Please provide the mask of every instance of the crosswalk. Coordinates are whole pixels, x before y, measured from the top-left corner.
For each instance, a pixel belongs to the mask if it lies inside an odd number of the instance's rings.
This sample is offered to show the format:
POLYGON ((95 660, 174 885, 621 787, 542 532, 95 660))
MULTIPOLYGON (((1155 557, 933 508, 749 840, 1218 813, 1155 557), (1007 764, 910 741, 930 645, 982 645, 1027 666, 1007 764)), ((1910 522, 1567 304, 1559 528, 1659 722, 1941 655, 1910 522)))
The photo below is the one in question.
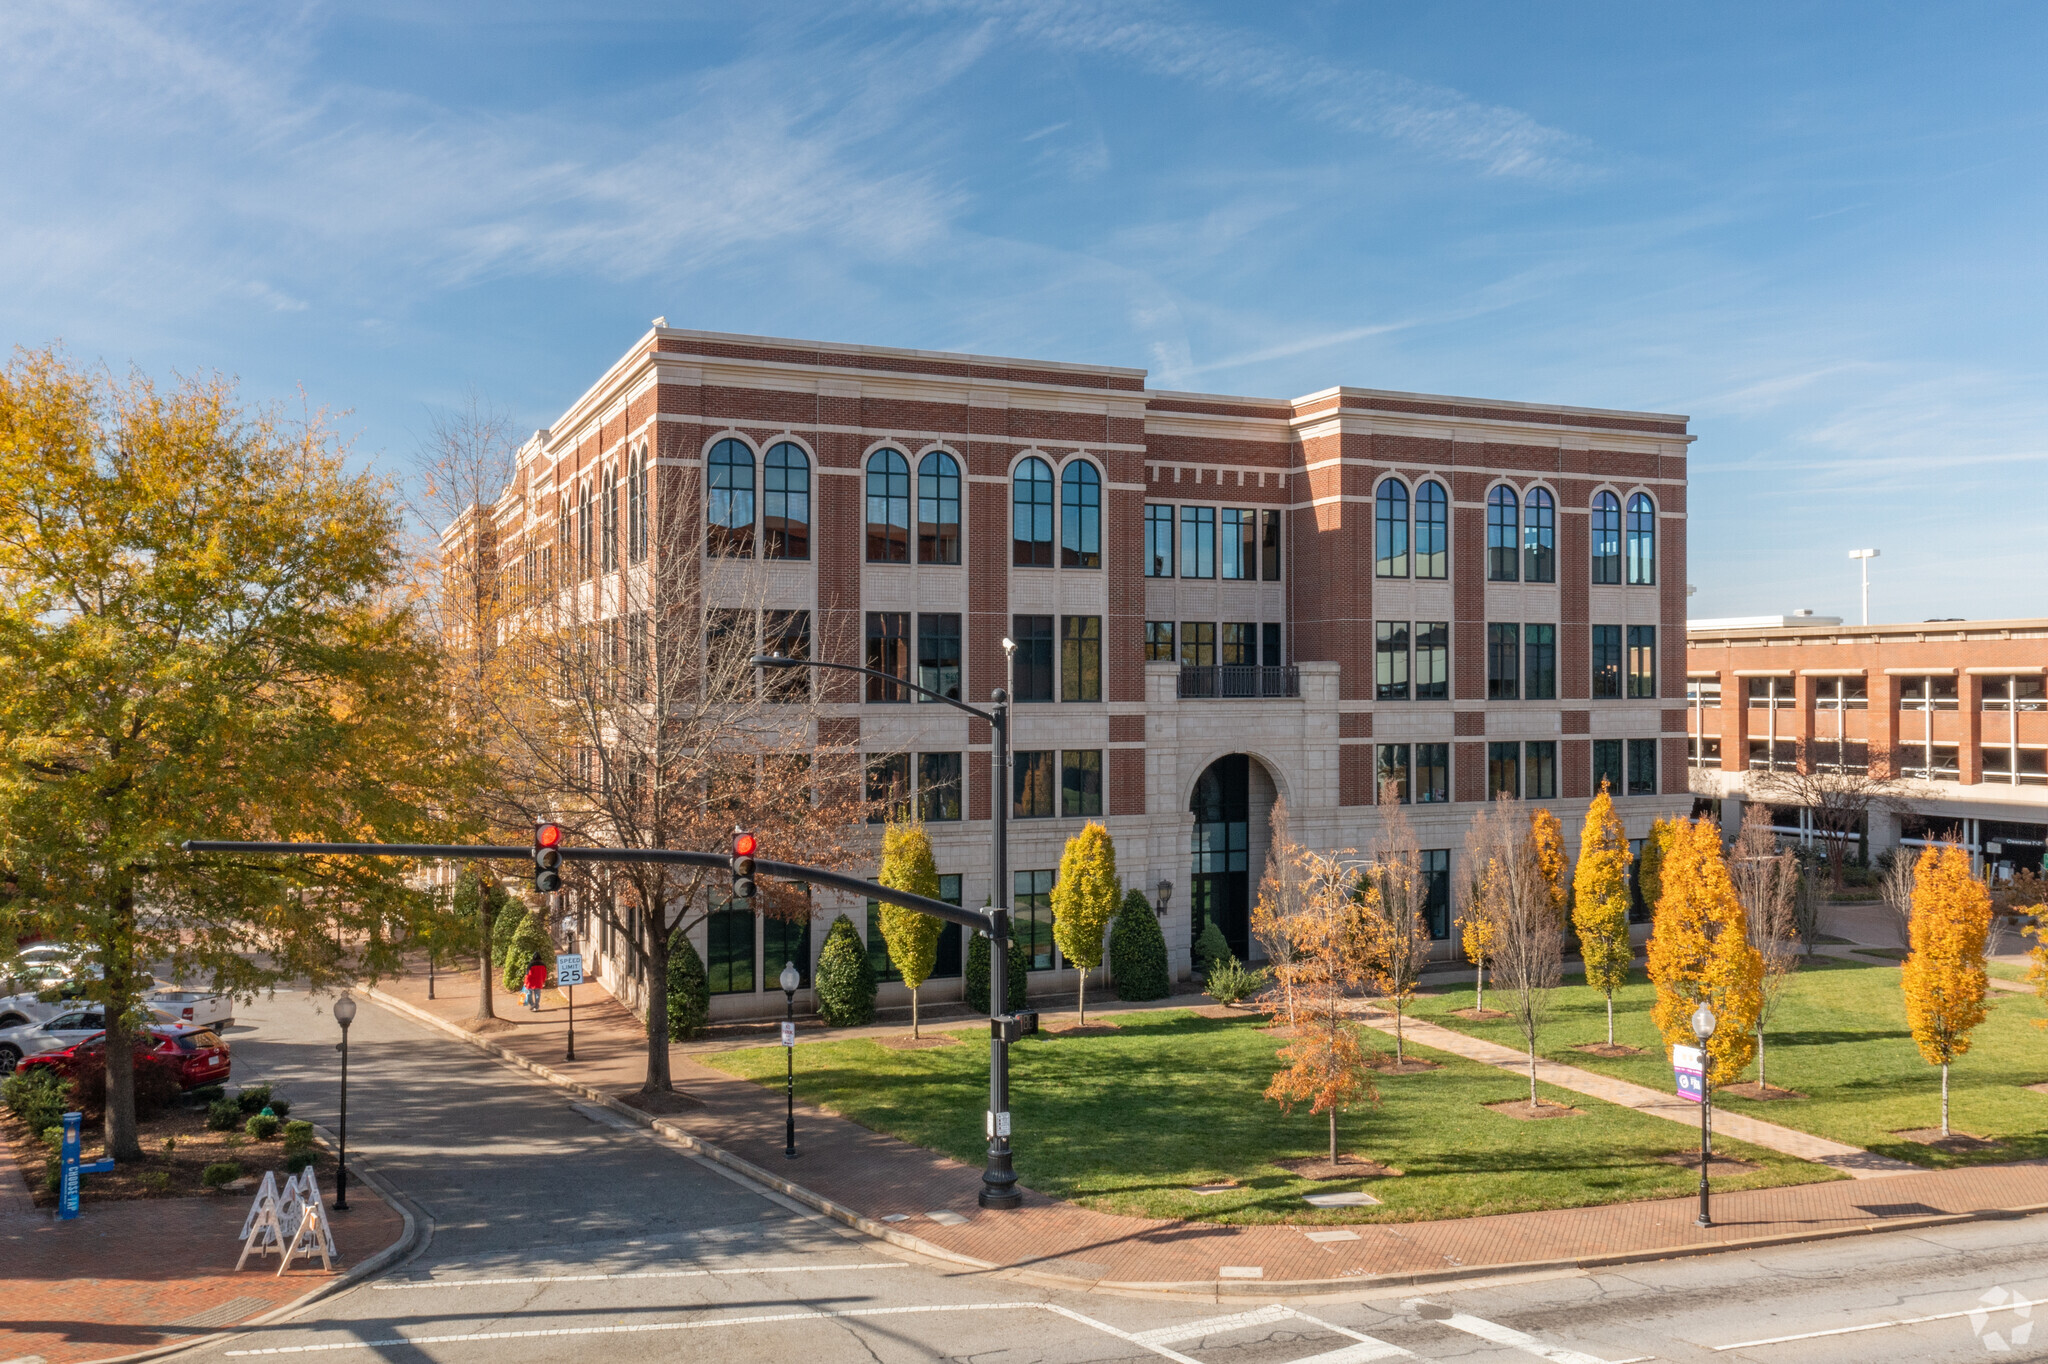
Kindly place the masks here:
MULTIPOLYGON (((1292 1323, 1349 1339, 1348 1344, 1287 1360, 1283 1364, 1370 1364, 1374 1361, 1402 1359, 1426 1361, 1430 1358, 1411 1349, 1352 1330, 1291 1307, 1275 1303, 1255 1309, 1200 1319, 1139 1333, 1114 1333, 1159 1355, 1181 1361, 1195 1357, 1167 1346, 1187 1346, 1198 1341, 1203 1349, 1230 1348, 1241 1333, 1292 1323)), ((1611 1360, 1542 1341, 1526 1332, 1420 1300, 1403 1303, 1418 1319, 1558 1364, 1640 1364, 1647 1356, 1611 1360)))

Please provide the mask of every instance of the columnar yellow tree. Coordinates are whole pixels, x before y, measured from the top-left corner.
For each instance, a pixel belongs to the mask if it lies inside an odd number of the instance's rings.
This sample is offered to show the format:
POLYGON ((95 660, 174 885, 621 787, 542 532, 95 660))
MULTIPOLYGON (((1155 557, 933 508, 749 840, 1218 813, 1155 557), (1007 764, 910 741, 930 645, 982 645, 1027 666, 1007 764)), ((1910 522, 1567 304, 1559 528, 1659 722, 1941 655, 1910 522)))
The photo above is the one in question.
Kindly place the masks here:
POLYGON ((1637 870, 1638 887, 1645 905, 1650 907, 1653 913, 1662 896, 1663 866, 1681 825, 1687 822, 1679 819, 1665 820, 1653 820, 1648 836, 1644 841, 1637 870))
MULTIPOLYGON (((943 929, 941 920, 911 909, 885 903, 880 906, 881 929, 892 963, 913 995, 913 1037, 919 1036, 919 989, 936 965, 937 945, 943 929)), ((882 861, 877 877, 880 885, 936 900, 941 891, 931 842, 920 821, 891 823, 885 828, 882 861)))
POLYGON ((1490 916, 1490 902, 1485 894, 1482 873, 1475 869, 1470 881, 1464 903, 1459 912, 1460 941, 1463 952, 1475 966, 1475 1011, 1483 1011, 1486 967, 1493 954, 1498 935, 1498 925, 1490 916))
POLYGON ((1653 1018, 1667 1045, 1695 1045, 1690 1017, 1699 1004, 1706 1003, 1717 1017, 1717 1026, 1707 1049, 1707 1084, 1717 1086, 1731 1082, 1745 1069, 1754 1055, 1756 1023, 1761 1010, 1762 962, 1748 935, 1745 913, 1732 884, 1722 852, 1718 828, 1709 821, 1671 820, 1665 827, 1666 852, 1661 867, 1662 892, 1656 906, 1649 949, 1649 974, 1658 992, 1653 1018))
POLYGON ((1971 873, 1968 855, 1953 843, 1924 849, 1916 868, 1911 925, 1911 951, 1902 969, 1901 980, 1909 1027, 1925 1061, 1942 1067, 1942 1134, 1950 1134, 1949 1068, 1952 1061, 1969 1050, 1972 1030, 1985 1019, 1986 974, 1984 960, 1991 910, 1987 887, 1971 873))
POLYGON ((1054 916, 1054 938, 1065 959, 1077 968, 1079 979, 1079 1022, 1085 1027, 1085 991, 1088 974, 1101 965, 1106 932, 1122 895, 1113 841, 1102 823, 1091 822, 1069 840, 1063 852, 1058 877, 1050 897, 1054 916))
POLYGON ((1628 881, 1629 850, 1625 831, 1604 783, 1589 809, 1582 831, 1580 853, 1574 879, 1573 920, 1580 942, 1589 987, 1600 990, 1607 1000, 1608 1045, 1613 1046, 1613 993, 1625 983, 1632 956, 1628 919, 1630 904, 1628 881))
POLYGON ((1560 924, 1566 922, 1571 882, 1571 866, 1568 858, 1562 823, 1548 807, 1536 806, 1531 813, 1531 835, 1535 844, 1540 874, 1549 890, 1552 914, 1560 924))

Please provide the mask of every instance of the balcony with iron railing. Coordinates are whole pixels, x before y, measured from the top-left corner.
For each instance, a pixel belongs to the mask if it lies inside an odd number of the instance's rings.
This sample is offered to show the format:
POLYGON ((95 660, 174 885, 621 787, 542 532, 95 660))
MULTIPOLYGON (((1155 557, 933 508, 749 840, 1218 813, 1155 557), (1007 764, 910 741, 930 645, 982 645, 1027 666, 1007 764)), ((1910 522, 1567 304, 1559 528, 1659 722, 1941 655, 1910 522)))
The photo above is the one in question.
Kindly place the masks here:
POLYGON ((1253 665, 1184 665, 1179 668, 1177 695, 1179 699, 1299 699, 1301 695, 1299 669, 1294 665, 1265 666, 1253 665))

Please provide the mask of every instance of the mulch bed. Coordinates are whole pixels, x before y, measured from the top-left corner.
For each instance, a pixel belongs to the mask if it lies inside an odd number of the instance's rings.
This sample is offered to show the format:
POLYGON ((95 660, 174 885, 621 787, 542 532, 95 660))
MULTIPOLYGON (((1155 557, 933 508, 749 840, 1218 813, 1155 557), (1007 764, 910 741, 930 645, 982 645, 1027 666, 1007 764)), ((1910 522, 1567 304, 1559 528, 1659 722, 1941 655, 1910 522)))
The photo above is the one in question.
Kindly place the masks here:
MULTIPOLYGON (((1708 1162, 1708 1177, 1727 1177, 1752 1173, 1763 1167, 1756 1163, 1715 1155, 1711 1155, 1708 1162)), ((1655 1158, 1662 1163, 1697 1170, 1699 1163, 1698 1153, 1681 1151, 1661 1155, 1655 1158)))
POLYGON ((681 1091, 663 1091, 652 1093, 641 1091, 632 1091, 613 1096, 620 1102, 641 1112, 654 1116, 664 1116, 695 1112, 704 1108, 703 1101, 681 1091))
POLYGON ((1516 1100, 1491 1103, 1482 1106, 1493 1112, 1519 1120, 1540 1120, 1582 1115, 1582 1110, 1566 1105, 1542 1102, 1532 1108, 1527 1100, 1516 1100))
POLYGON ((1451 1016, 1471 1021, 1496 1021, 1506 1019, 1511 1016, 1505 1011, 1479 1008, 1465 1008, 1451 1011, 1451 1016))
POLYGON ((1744 1082, 1723 1087, 1716 1092, 1730 1094, 1740 1098, 1763 1101, 1790 1099, 1803 1099, 1808 1097, 1805 1093, 1774 1086, 1761 1086, 1756 1082, 1744 1082))
MULTIPOLYGON (((266 1170, 285 1176, 282 1137, 259 1142, 240 1132, 217 1132, 206 1129, 204 1110, 171 1108, 138 1125, 138 1138, 144 1154, 140 1162, 122 1162, 110 1173, 83 1176, 80 1181, 81 1202, 187 1197, 215 1193, 200 1181, 206 1166, 229 1159, 241 1165, 245 1177, 258 1180, 266 1170), (176 1149, 167 1155, 161 1147, 165 1137, 176 1137, 176 1149)), ((0 1138, 38 1207, 55 1207, 57 1193, 45 1189, 45 1150, 14 1113, 0 1108, 0 1138)), ((92 1163, 106 1154, 98 1122, 87 1122, 81 1132, 81 1161, 92 1163)), ((316 1168, 320 1168, 324 1187, 331 1160, 316 1148, 316 1168)), ((224 1191, 235 1196, 246 1190, 239 1188, 224 1191)))
POLYGON ((1586 1054, 1609 1059, 1628 1057, 1641 1054, 1643 1049, 1623 1044, 1611 1044, 1603 1042, 1578 1046, 1573 1050, 1586 1054))
POLYGON ((475 1034, 488 1034, 515 1030, 519 1025, 512 1021, 498 1016, 486 1019, 467 1019, 455 1025, 463 1030, 475 1034))
POLYGON ((1392 1055, 1381 1053, 1369 1062, 1369 1068, 1376 1073, 1392 1075, 1406 1075, 1422 1073, 1439 1069, 1441 1063, 1420 1059, 1410 1058, 1397 1063, 1392 1055))
POLYGON ((917 1037, 898 1035, 874 1039, 878 1044, 886 1049, 902 1051, 930 1049, 958 1045, 960 1039, 946 1034, 936 1034, 931 1036, 917 1037))
POLYGON ((1328 1181, 1366 1178, 1399 1177, 1404 1172, 1355 1153, 1342 1153, 1335 1165, 1323 1157, 1281 1160, 1273 1163, 1299 1177, 1315 1181, 1328 1181))
POLYGON ((1953 1131, 1945 1138, 1938 1127, 1895 1131, 1892 1135, 1951 1154, 1969 1154, 2001 1150, 2001 1143, 1965 1133, 1953 1131))

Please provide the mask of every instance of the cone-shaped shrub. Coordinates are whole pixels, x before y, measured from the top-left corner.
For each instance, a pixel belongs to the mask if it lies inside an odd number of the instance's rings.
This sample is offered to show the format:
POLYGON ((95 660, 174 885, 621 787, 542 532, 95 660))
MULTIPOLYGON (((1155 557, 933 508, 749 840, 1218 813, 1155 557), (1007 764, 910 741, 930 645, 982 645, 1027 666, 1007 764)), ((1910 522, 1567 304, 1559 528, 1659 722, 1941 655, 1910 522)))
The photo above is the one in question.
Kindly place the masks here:
POLYGON ((842 913, 832 922, 819 957, 816 973, 816 990, 819 1013, 832 1026, 862 1026, 873 1022, 877 983, 866 946, 849 918, 842 913))
POLYGON ((1222 961, 1235 959, 1219 926, 1213 920, 1207 923, 1195 946, 1195 956, 1198 964, 1205 975, 1222 961))
POLYGON ((670 1039, 676 1041, 689 1040, 699 1035, 708 1024, 709 1000, 708 977, 701 959, 683 929, 678 927, 670 938, 667 971, 666 1020, 670 1039))
POLYGON ((1111 963, 1117 997, 1129 1002, 1164 998, 1171 994, 1171 981, 1165 940, 1152 906, 1140 890, 1133 888, 1126 893, 1111 931, 1111 963))
MULTIPOLYGON (((965 1000, 969 1007, 978 1013, 987 1013, 989 1009, 991 956, 989 940, 978 932, 971 934, 967 960, 964 970, 965 1000)), ((1013 940, 1008 951, 1008 998, 1006 1011, 1013 1012, 1025 1006, 1028 967, 1023 955, 1013 940)))
POLYGON ((502 958, 503 984, 508 991, 522 988, 523 977, 533 957, 537 954, 547 967, 552 981, 555 949, 537 913, 529 911, 522 916, 502 958))

